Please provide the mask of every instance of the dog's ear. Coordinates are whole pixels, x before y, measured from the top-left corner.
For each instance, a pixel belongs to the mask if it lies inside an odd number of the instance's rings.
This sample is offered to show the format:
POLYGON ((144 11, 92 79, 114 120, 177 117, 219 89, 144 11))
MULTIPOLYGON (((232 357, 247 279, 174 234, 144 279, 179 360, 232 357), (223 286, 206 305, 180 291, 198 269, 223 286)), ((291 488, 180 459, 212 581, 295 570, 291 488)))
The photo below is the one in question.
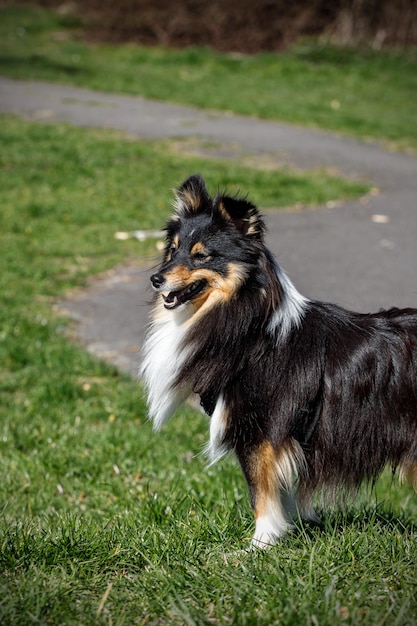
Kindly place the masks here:
POLYGON ((207 191, 204 179, 199 175, 192 175, 182 183, 176 192, 176 197, 175 208, 176 214, 180 217, 185 217, 194 215, 200 212, 211 212, 212 205, 212 201, 207 191))
POLYGON ((239 232, 246 236, 262 239, 265 228, 264 222, 256 206, 246 200, 237 197, 219 196, 216 200, 215 207, 222 218, 227 221, 232 222, 239 232))

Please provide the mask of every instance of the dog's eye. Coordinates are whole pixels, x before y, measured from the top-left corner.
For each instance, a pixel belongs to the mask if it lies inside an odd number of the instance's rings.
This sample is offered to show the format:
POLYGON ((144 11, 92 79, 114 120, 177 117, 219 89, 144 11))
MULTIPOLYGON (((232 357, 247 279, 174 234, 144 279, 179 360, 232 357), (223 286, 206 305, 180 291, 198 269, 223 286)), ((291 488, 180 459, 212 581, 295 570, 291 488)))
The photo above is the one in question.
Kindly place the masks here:
POLYGON ((165 256, 167 261, 171 260, 177 250, 177 246, 175 242, 172 242, 167 245, 165 256))
POLYGON ((198 264, 204 263, 212 258, 209 252, 205 246, 202 242, 197 242, 191 247, 190 254, 193 263, 198 264))
POLYGON ((197 252, 192 255, 192 259, 194 263, 199 264, 210 261, 213 258, 208 253, 204 252, 197 252))

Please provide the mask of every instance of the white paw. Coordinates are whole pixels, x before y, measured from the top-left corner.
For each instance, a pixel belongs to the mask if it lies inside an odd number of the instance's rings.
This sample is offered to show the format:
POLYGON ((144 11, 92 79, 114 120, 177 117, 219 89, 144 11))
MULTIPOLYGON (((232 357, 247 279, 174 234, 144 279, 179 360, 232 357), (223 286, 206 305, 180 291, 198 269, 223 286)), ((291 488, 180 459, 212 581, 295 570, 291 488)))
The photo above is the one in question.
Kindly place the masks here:
POLYGON ((252 546, 259 548, 267 548, 275 544, 279 538, 284 536, 290 526, 284 519, 281 519, 279 524, 274 523, 267 517, 261 517, 256 520, 256 526, 254 535, 252 539, 252 546))
POLYGON ((256 548, 265 549, 269 548, 275 544, 278 538, 274 535, 268 534, 269 535, 264 534, 263 535, 259 537, 255 536, 252 538, 251 545, 252 548, 256 548))

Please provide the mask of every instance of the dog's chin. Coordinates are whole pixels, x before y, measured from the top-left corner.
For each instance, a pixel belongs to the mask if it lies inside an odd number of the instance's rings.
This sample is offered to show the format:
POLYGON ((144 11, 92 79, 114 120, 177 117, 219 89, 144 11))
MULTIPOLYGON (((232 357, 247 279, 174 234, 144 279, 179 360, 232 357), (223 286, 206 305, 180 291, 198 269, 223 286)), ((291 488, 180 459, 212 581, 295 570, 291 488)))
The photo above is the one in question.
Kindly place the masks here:
POLYGON ((171 310, 175 309, 183 305, 193 301, 196 297, 201 295, 207 288, 208 284, 206 280, 199 280, 178 291, 172 291, 165 295, 163 293, 164 306, 166 309, 171 310))

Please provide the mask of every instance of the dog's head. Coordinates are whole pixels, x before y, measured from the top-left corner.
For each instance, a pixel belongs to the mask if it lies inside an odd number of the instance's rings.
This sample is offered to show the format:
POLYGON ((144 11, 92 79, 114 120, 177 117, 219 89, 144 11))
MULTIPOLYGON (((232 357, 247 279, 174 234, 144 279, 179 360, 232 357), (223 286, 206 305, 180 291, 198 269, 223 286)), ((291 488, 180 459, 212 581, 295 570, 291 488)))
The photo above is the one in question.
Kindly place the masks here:
POLYGON ((222 195, 211 198, 208 193, 203 179, 196 175, 187 179, 176 192, 176 209, 166 228, 167 235, 164 255, 159 271, 151 276, 151 283, 156 292, 162 295, 165 309, 175 309, 184 305, 192 305, 194 312, 207 303, 213 304, 228 301, 235 297, 241 287, 249 278, 251 273, 258 264, 260 250, 263 246, 264 223, 256 207, 244 199, 222 195))

